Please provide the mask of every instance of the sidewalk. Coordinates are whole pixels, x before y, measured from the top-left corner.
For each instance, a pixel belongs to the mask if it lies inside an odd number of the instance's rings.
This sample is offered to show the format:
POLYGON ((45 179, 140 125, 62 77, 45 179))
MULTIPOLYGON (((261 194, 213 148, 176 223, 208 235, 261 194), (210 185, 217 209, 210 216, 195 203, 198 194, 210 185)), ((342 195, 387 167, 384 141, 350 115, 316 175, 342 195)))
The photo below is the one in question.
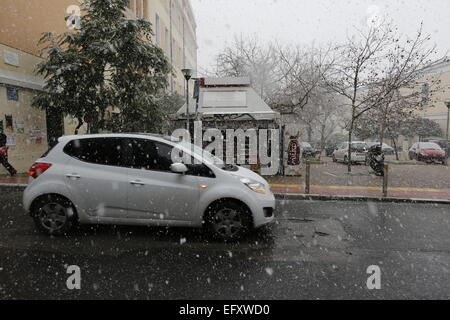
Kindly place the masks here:
MULTIPOLYGON (((328 196, 382 197, 382 188, 383 178, 374 175, 369 167, 362 165, 356 165, 352 166, 352 173, 348 174, 346 165, 341 163, 333 163, 330 158, 322 157, 323 164, 315 164, 311 165, 310 188, 310 194, 328 196)), ((450 167, 439 165, 409 164, 407 165, 389 163, 388 186, 388 198, 450 200, 450 167)), ((267 179, 269 182, 274 193, 289 194, 305 194, 305 176, 304 171, 301 177, 271 177, 267 179)))
POLYGON ((28 175, 26 174, 19 174, 13 177, 12 177, 4 175, 0 175, 0 185, 24 185, 28 184, 28 175))
MULTIPOLYGON (((314 195, 331 196, 344 196, 367 197, 382 197, 382 188, 380 187, 343 186, 324 186, 312 185, 310 188, 310 194, 314 195)), ((409 188, 393 187, 388 189, 388 198, 416 199, 450 200, 450 189, 444 190, 425 188, 409 188)), ((295 185, 271 184, 272 191, 276 194, 305 194, 305 186, 295 185)))

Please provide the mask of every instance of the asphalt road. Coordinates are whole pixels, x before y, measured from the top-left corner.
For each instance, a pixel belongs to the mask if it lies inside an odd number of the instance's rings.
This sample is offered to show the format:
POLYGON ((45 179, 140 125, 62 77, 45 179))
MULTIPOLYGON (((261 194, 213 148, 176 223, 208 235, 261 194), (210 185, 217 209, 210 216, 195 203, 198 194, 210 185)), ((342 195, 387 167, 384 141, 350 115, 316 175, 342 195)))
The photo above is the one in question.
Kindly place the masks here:
POLYGON ((449 205, 336 202, 278 201, 277 222, 272 227, 257 231, 239 244, 224 244, 211 241, 198 230, 102 226, 98 227, 82 227, 67 238, 51 238, 37 233, 31 220, 21 209, 21 192, 0 190, 0 299, 241 299, 450 299, 450 209, 449 205), (81 290, 69 290, 66 285, 68 265, 78 265, 81 271, 81 290), (380 266, 381 274, 381 290, 367 289, 367 268, 372 265, 380 266))

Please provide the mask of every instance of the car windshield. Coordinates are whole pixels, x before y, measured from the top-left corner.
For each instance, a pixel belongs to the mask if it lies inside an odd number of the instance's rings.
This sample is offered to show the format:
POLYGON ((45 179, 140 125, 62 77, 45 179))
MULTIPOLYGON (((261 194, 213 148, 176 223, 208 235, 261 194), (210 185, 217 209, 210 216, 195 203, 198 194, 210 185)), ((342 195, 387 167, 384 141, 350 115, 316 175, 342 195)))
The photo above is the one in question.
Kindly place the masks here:
POLYGON ((312 148, 312 146, 307 142, 302 142, 301 144, 302 148, 312 148))
POLYGON ((201 148, 200 147, 185 141, 181 141, 176 143, 179 146, 186 151, 196 156, 197 159, 200 159, 207 164, 217 166, 215 167, 222 168, 224 165, 224 161, 201 148))
POLYGON ((367 148, 367 144, 363 143, 352 143, 352 148, 357 149, 365 149, 367 148))
POLYGON ((185 141, 181 141, 176 143, 179 146, 185 151, 189 152, 190 154, 195 155, 197 159, 201 160, 206 163, 220 168, 224 166, 224 161, 221 159, 213 155, 207 151, 191 143, 185 141))

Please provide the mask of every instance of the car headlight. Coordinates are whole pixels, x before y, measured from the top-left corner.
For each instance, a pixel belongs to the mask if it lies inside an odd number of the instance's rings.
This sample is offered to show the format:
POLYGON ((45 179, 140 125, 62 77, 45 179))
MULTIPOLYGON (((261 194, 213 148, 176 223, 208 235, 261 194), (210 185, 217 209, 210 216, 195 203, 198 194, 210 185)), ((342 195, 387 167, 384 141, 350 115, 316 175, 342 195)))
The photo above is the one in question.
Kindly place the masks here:
POLYGON ((254 192, 263 194, 267 194, 268 191, 267 191, 265 187, 262 183, 245 178, 242 178, 239 180, 251 190, 254 192))

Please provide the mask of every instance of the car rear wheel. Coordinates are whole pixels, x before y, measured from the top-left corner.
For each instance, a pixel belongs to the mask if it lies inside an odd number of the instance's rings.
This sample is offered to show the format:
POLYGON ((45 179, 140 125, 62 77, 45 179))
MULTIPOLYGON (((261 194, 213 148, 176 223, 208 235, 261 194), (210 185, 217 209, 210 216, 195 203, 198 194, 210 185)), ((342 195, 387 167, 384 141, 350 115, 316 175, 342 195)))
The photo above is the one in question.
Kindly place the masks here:
POLYGON ((334 154, 332 156, 332 160, 333 162, 337 162, 337 160, 334 154))
POLYGON ((251 227, 251 216, 249 211, 241 204, 235 201, 229 200, 221 201, 216 203, 209 208, 206 221, 207 227, 210 233, 215 239, 223 241, 233 241, 238 240, 248 233, 251 227))
POLYGON ((49 195, 39 200, 37 204, 32 207, 34 207, 31 213, 37 228, 41 231, 49 235, 53 235, 58 236, 67 234, 72 229, 75 218, 75 211, 73 205, 66 199, 60 196, 49 195))

